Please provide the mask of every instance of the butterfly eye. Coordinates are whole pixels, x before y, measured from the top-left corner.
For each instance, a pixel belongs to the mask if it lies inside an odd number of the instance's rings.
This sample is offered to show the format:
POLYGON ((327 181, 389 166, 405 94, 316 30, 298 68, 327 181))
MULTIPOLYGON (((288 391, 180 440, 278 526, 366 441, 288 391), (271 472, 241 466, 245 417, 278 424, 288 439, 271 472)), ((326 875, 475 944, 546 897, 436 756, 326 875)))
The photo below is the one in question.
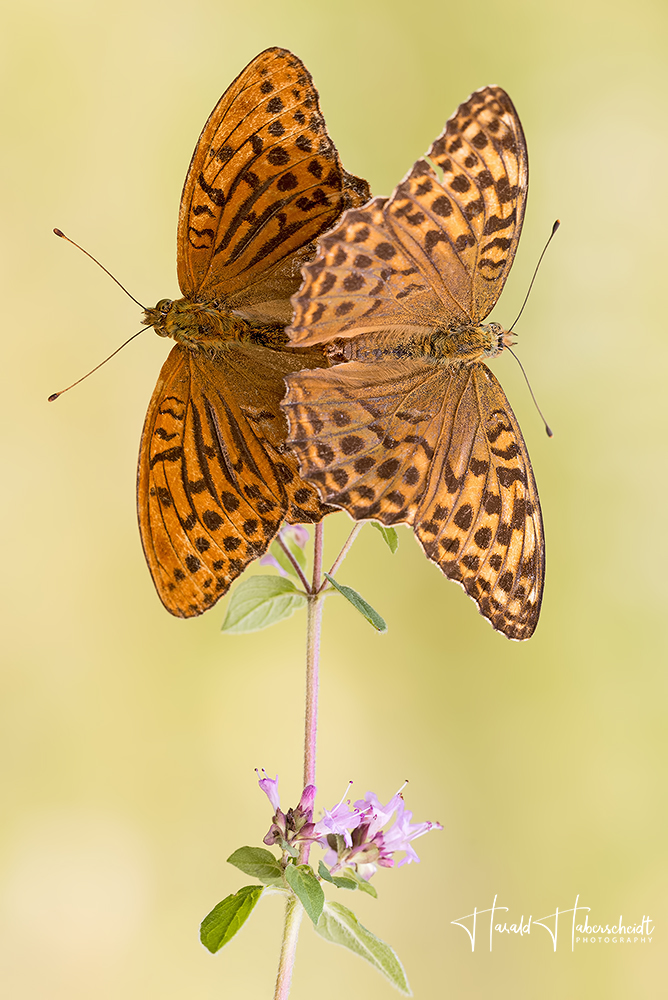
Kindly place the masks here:
POLYGON ((483 353, 485 357, 494 357, 502 351, 504 346, 504 336, 505 330, 500 324, 493 322, 491 323, 482 325, 481 329, 484 330, 486 343, 483 353))
POLYGON ((156 310, 160 312, 163 316, 167 314, 172 304, 172 300, 167 299, 163 299, 158 302, 156 306, 156 310))

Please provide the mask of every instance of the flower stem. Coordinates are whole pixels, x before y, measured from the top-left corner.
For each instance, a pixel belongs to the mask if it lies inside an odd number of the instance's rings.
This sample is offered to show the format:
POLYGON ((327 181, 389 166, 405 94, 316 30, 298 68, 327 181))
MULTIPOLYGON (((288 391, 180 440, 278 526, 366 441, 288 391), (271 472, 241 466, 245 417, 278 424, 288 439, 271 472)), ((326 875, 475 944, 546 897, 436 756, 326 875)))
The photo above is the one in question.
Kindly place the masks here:
POLYGON ((309 592, 309 584, 299 564, 279 533, 276 537, 277 542, 294 568, 297 575, 305 591, 309 592))
MULTIPOLYGON (((329 571, 329 575, 333 576, 340 566, 356 538, 366 522, 364 521, 360 521, 355 524, 348 537, 348 538, 329 571)), ((326 586, 326 580, 322 585, 322 587, 326 586)))
MULTIPOLYGON (((314 535, 313 575, 311 584, 305 586, 307 594, 306 692, 305 699, 304 779, 304 787, 315 784, 316 770, 317 715, 318 709, 320 640, 324 600, 323 559, 324 528, 321 522, 315 525, 314 535)), ((304 909, 298 899, 292 895, 287 899, 282 945, 275 990, 274 1000, 288 1000, 299 931, 304 909)), ((363 524, 356 524, 333 565, 332 575, 343 560, 363 524)), ((310 844, 304 841, 300 846, 299 864, 308 864, 310 844)))
POLYGON ((287 899, 282 944, 274 996, 274 1000, 285 1000, 289 995, 299 930, 304 911, 303 905, 292 895, 287 899))
POLYGON ((320 640, 323 605, 323 597, 319 592, 321 584, 322 571, 324 530, 322 523, 315 524, 313 574, 312 585, 308 594, 307 619, 306 691, 305 708, 304 777, 304 785, 315 784, 316 762, 317 713, 318 708, 320 640))
MULTIPOLYGON (((311 586, 305 581, 307 596, 306 691, 305 700, 304 785, 315 784, 320 638, 324 595, 319 593, 322 577, 324 529, 321 522, 315 525, 314 538, 313 576, 311 586)), ((291 895, 286 902, 285 918, 281 951, 274 995, 274 1000, 287 1000, 289 995, 299 930, 304 911, 303 906, 296 897, 291 895)), ((305 842, 300 845, 299 864, 308 863, 310 845, 305 842)))

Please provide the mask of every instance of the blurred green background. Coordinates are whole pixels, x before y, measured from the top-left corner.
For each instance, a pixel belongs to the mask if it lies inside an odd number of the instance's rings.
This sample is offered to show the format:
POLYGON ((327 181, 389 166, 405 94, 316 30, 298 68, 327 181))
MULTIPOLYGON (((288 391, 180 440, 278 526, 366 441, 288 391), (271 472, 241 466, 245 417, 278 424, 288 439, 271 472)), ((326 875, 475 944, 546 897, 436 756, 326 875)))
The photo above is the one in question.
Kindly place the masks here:
MULTIPOLYGON (((297 802, 301 776, 304 616, 253 636, 221 637, 225 601, 197 621, 176 621, 161 608, 144 564, 135 521, 135 462, 143 416, 168 345, 148 333, 54 407, 45 398, 90 368, 140 326, 138 311, 99 269, 50 233, 57 225, 95 254, 145 303, 176 294, 175 233, 179 195, 191 153, 208 112, 245 63, 269 44, 289 47, 303 59, 314 76, 329 129, 348 169, 368 177, 375 194, 389 193, 472 89, 495 82, 507 88, 523 120, 531 161, 530 198, 521 246, 495 320, 512 322, 554 218, 563 222, 520 324, 520 353, 556 437, 548 442, 514 361, 504 356, 494 365, 525 432, 540 489, 547 532, 547 581, 541 622, 533 640, 519 646, 492 632, 465 595, 425 560, 407 528, 394 558, 373 530, 365 528, 339 579, 359 589, 390 623, 389 635, 378 636, 338 598, 325 610, 319 751, 320 806, 338 801, 350 777, 360 797, 369 787, 387 799, 407 777, 406 801, 416 817, 445 824, 416 845, 423 863, 376 875, 380 899, 346 897, 367 926, 398 949, 417 998, 655 998, 666 979, 666 528, 666 367, 665 309, 668 7, 659 0, 453 3, 340 0, 339 4, 152 0, 29 2, 5 8, 2 36, 3 358, 3 676, 0 948, 4 995, 24 1000, 271 997, 280 941, 282 906, 269 898, 227 951, 212 958, 198 943, 198 920, 245 879, 224 860, 238 845, 261 842, 271 815, 252 768, 279 772, 284 806, 297 802), (656 928, 653 942, 570 947, 565 924, 556 955, 544 931, 476 947, 450 922, 497 899, 511 921, 570 908, 578 892, 592 922, 638 922, 649 913, 656 928)), ((304 924, 298 951, 293 997, 390 996, 390 988, 359 959, 318 939, 304 924)), ((326 522, 330 558, 348 530, 345 514, 326 522)))

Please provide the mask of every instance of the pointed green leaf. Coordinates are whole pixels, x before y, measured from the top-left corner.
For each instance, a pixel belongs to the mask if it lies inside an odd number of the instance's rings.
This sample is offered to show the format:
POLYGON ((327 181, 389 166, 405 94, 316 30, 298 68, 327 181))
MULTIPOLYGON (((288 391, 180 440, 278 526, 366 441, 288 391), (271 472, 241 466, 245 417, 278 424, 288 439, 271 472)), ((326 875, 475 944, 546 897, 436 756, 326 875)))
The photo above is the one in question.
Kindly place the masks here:
POLYGON ((265 849, 246 846, 238 849, 226 860, 248 875, 268 884, 282 883, 283 871, 279 862, 273 854, 265 849))
POLYGON ((336 887, 348 890, 355 890, 357 887, 357 883, 353 880, 343 876, 333 876, 332 879, 333 882, 336 887))
POLYGON ((330 574, 324 573, 327 579, 356 609, 376 630, 382 633, 387 632, 387 625, 383 618, 353 589, 344 585, 340 585, 330 574))
POLYGON ((247 886, 238 890, 238 892, 225 898, 205 917, 200 926, 200 939, 202 943, 211 953, 215 953, 233 937, 244 923, 250 914, 264 891, 263 886, 247 886))
POLYGON ((297 610, 305 606, 307 602, 306 595, 297 589, 291 581, 282 577, 260 575, 244 580, 238 585, 232 595, 221 631, 236 634, 258 631, 289 617, 297 610))
POLYGON ((326 902, 316 928, 317 932, 327 940, 347 948, 366 960, 387 978, 399 991, 408 996, 412 995, 402 964, 392 948, 373 934, 358 921, 354 913, 337 902, 326 902))
POLYGON ((370 882, 364 879, 352 868, 345 868, 344 870, 345 876, 354 882, 357 888, 375 898, 378 896, 376 889, 370 882))
POLYGON ((320 917, 325 899, 323 890, 312 869, 307 865, 301 865, 297 866, 290 864, 285 868, 285 877, 290 887, 301 902, 307 914, 315 925, 320 917))
POLYGON ((318 871, 319 875, 324 879, 329 882, 333 884, 333 878, 330 874, 324 863, 321 858, 319 862, 318 871))
POLYGON ((338 888, 353 890, 357 889, 357 882, 351 878, 339 876, 332 876, 322 860, 320 860, 318 870, 319 875, 324 879, 338 888))
POLYGON ((371 525, 379 531, 389 548, 392 554, 396 552, 398 547, 399 541, 398 535, 396 529, 384 525, 376 521, 370 521, 371 525))

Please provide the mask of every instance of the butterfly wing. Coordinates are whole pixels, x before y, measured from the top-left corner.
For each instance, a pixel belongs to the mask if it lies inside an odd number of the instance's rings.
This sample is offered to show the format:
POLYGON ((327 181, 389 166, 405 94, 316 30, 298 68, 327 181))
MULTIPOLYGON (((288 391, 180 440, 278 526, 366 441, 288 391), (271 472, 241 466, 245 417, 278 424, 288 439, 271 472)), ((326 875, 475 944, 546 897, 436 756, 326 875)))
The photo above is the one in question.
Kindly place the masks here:
MULTIPOLYGON (((321 239, 317 259, 303 268, 304 281, 298 293, 292 297, 294 316, 288 333, 295 344, 309 345, 391 328, 405 335, 419 328, 428 329, 442 325, 444 321, 442 303, 414 256, 395 237, 388 225, 388 199, 375 198, 365 207, 348 211, 334 230, 321 239)), ((466 321, 464 312, 456 313, 454 301, 451 317, 466 321)))
MULTIPOLYGON (((314 523, 333 510, 320 502, 318 490, 299 476, 297 460, 286 445, 287 423, 280 404, 285 392, 285 377, 301 369, 314 369, 327 364, 321 349, 284 351, 241 342, 228 345, 225 351, 224 369, 226 384, 225 391, 233 395, 255 436, 261 444, 283 488, 285 496, 285 510, 284 519, 291 523, 314 523)), ((216 378, 220 378, 216 365, 216 378)))
POLYGON ((290 321, 289 296, 300 286, 300 267, 315 251, 309 244, 331 227, 345 208, 365 202, 370 194, 366 182, 345 172, 327 131, 312 78, 301 61, 286 49, 271 48, 258 55, 240 74, 219 101, 205 125, 193 155, 182 194, 178 228, 178 279, 185 296, 215 301, 222 298, 229 307, 245 311, 251 318, 290 321))
POLYGON ((364 209, 348 211, 334 231, 321 240, 318 259, 304 267, 304 285, 293 298, 294 316, 290 333, 292 341, 307 345, 389 328, 401 331, 448 326, 459 323, 479 323, 490 311, 500 295, 516 251, 524 215, 528 182, 528 158, 521 124, 508 95, 499 87, 488 87, 476 92, 459 107, 427 154, 443 173, 442 182, 426 158, 419 159, 388 200, 376 199, 364 209))
POLYGON ((496 630, 513 639, 526 640, 534 633, 540 612, 544 579, 544 534, 538 494, 527 449, 518 423, 502 388, 492 372, 483 363, 450 366, 447 370, 448 382, 442 405, 443 424, 430 468, 428 486, 415 514, 415 533, 425 552, 449 578, 461 584, 496 630))
POLYGON ((388 221, 401 245, 408 248, 438 294, 447 313, 451 312, 453 299, 471 322, 478 324, 488 315, 500 295, 516 252, 524 216, 528 186, 528 159, 525 139, 518 115, 508 95, 500 87, 488 86, 473 93, 450 118, 443 133, 434 141, 426 156, 444 172, 441 183, 426 160, 419 160, 395 191, 387 208, 388 221))
POLYGON ((302 475, 317 484, 324 501, 344 508, 356 519, 373 518, 387 524, 412 523, 426 554, 450 577, 461 584, 493 626, 510 638, 527 639, 533 632, 539 615, 544 575, 544 552, 541 514, 534 478, 521 431, 500 384, 484 364, 439 364, 420 359, 372 364, 358 362, 287 376, 288 391, 284 404, 289 423, 289 444, 299 459, 302 475))
POLYGON ((498 87, 485 87, 462 104, 424 158, 417 162, 389 200, 377 199, 362 209, 347 212, 338 226, 321 240, 318 259, 304 267, 304 284, 293 300, 292 341, 304 345, 356 337, 352 344, 339 345, 341 356, 366 358, 319 372, 302 372, 288 378, 289 391, 284 402, 290 425, 290 444, 299 458, 303 475, 317 484, 324 499, 348 510, 355 519, 375 518, 386 524, 410 522, 428 557, 469 592, 491 624, 512 639, 527 639, 534 631, 540 608, 544 574, 543 531, 537 492, 521 431, 501 387, 485 364, 444 363, 428 359, 431 333, 480 324, 499 297, 515 253, 523 219, 528 179, 526 146, 519 120, 508 96, 498 87))
POLYGON ((315 360, 250 344, 230 342, 214 360, 175 345, 163 367, 147 413, 140 448, 138 475, 138 512, 143 548, 158 593, 166 608, 179 618, 201 614, 223 595, 247 564, 265 551, 284 518, 295 521, 316 521, 325 512, 313 487, 300 481, 295 459, 284 449, 285 429, 279 403, 284 390, 283 375, 315 360))
POLYGON ((434 390, 428 377, 436 371, 423 362, 411 360, 373 364, 355 362, 337 365, 330 369, 297 373, 286 378, 287 392, 282 405, 288 417, 289 431, 288 444, 299 460, 303 476, 318 485, 323 498, 346 509, 357 520, 376 518, 386 524, 398 522, 413 523, 419 500, 426 488, 428 469, 440 431, 438 408, 433 401, 434 390))

